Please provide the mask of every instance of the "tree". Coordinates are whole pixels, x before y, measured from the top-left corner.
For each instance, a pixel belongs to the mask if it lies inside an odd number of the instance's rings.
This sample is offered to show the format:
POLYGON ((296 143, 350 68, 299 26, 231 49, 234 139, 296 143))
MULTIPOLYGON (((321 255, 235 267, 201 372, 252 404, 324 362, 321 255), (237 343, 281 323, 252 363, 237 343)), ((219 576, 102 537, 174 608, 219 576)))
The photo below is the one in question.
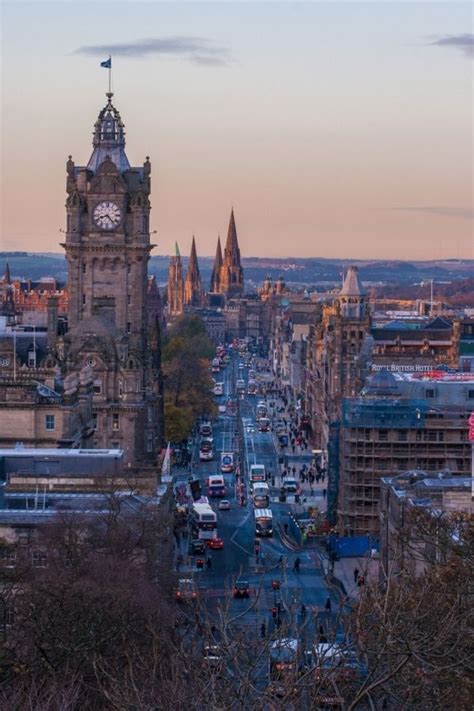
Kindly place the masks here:
POLYGON ((212 389, 213 382, 209 372, 210 359, 214 352, 214 345, 205 332, 205 327, 201 319, 194 315, 186 315, 178 319, 170 330, 163 352, 163 365, 165 408, 165 437, 170 441, 178 442, 188 437, 197 419, 203 415, 212 416, 216 415, 216 407, 213 400, 212 389))

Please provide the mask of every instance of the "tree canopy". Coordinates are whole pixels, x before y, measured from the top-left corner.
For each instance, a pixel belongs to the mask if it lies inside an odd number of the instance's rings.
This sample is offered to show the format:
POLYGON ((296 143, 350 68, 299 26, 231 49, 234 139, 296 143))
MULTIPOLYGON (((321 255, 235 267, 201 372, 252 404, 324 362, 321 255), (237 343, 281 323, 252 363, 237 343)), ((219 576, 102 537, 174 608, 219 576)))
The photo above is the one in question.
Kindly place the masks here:
POLYGON ((184 315, 173 324, 165 341, 162 362, 164 381, 165 436, 169 441, 178 442, 188 437, 197 419, 202 415, 215 416, 216 408, 212 393, 212 379, 209 372, 209 365, 215 349, 211 339, 207 336, 204 324, 197 315, 184 315))

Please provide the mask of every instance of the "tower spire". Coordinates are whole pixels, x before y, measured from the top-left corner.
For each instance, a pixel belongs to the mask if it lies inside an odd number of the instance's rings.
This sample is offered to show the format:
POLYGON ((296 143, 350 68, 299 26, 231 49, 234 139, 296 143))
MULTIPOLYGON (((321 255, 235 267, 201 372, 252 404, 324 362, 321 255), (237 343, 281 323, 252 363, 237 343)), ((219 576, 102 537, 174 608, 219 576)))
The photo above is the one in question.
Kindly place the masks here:
POLYGON ((244 284, 242 267, 235 220, 234 211, 232 206, 229 224, 226 243, 224 251, 223 264, 221 269, 220 292, 232 297, 237 297, 243 295, 244 284))
POLYGON ((192 306, 203 306, 203 292, 197 256, 196 244, 194 235, 193 234, 191 250, 184 287, 184 304, 192 306))
POLYGON ((215 293, 220 293, 220 278, 223 261, 221 244, 220 235, 218 237, 216 252, 213 269, 211 277, 210 292, 215 293))

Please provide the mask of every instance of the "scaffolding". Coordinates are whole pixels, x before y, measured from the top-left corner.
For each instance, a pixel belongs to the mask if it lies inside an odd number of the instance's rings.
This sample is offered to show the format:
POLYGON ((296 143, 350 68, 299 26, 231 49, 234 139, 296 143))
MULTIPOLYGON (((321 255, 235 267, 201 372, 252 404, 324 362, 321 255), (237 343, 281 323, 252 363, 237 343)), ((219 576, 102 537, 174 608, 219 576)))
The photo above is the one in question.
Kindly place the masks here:
POLYGON ((377 399, 367 398, 357 398, 343 401, 342 422, 342 427, 353 428, 386 429, 412 429, 425 427, 426 418, 428 411, 428 407, 425 401, 417 399, 402 400, 391 398, 381 398, 377 399))

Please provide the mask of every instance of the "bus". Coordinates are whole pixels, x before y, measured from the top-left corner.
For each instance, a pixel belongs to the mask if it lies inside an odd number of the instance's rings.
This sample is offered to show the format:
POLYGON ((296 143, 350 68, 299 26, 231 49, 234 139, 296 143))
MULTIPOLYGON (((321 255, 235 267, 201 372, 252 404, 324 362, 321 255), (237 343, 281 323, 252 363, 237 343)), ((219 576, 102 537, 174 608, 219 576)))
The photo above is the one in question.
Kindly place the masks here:
POLYGON ((267 414, 267 406, 265 402, 263 401, 259 401, 256 408, 256 416, 257 420, 261 419, 262 418, 266 418, 267 414))
POLYGON ((213 498, 218 497, 225 497, 225 484, 224 477, 220 474, 215 475, 209 475, 208 495, 213 498))
POLYGON ((191 524, 198 539, 203 540, 209 540, 217 537, 217 518, 216 514, 210 506, 206 497, 202 497, 199 501, 193 503, 191 509, 191 524))
POLYGON ((267 509, 254 508, 255 528, 255 536, 272 536, 273 532, 273 517, 271 509, 267 508, 267 509))
POLYGON ((245 392, 245 381, 242 379, 238 379, 236 382, 236 389, 237 393, 241 393, 245 392))
POLYGON ((232 472, 234 469, 234 454, 231 452, 223 452, 221 455, 221 472, 226 473, 232 472))
POLYGON ((212 360, 211 371, 214 373, 219 373, 220 371, 220 359, 216 357, 212 360))
POLYGON ((250 466, 249 477, 250 483, 259 482, 266 482, 266 472, 264 464, 254 464, 250 466))
POLYGON ((265 417, 260 417, 262 418, 259 418, 257 427, 260 432, 269 432, 270 430, 270 422, 269 418, 265 417))
POLYGON ((255 482, 252 486, 252 496, 253 504, 255 508, 268 508, 270 503, 269 488, 267 482, 255 482))
POLYGON ((224 393, 224 384, 221 382, 216 382, 213 388, 213 394, 216 396, 222 396, 224 393))
POLYGON ((208 439, 203 439, 200 444, 199 457, 200 461, 211 461, 213 458, 213 454, 212 441, 208 439))
POLYGON ((288 686, 297 682, 299 670, 300 654, 300 647, 297 639, 291 638, 281 638, 271 643, 269 650, 269 668, 270 692, 278 696, 283 696, 288 690, 288 686))

